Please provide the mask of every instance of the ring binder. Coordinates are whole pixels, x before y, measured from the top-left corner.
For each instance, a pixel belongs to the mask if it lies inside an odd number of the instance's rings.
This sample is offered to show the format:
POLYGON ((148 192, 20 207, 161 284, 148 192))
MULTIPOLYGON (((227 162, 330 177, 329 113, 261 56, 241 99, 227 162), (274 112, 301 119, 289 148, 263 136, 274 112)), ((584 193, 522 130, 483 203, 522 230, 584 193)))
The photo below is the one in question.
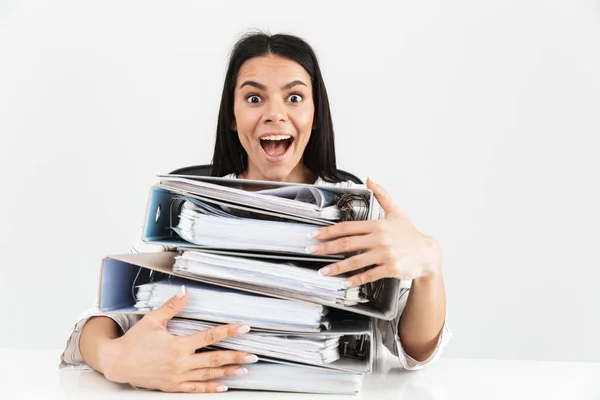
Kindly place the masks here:
POLYGON ((344 193, 346 194, 341 195, 337 203, 337 205, 342 212, 342 216, 341 221, 353 221, 366 220, 368 217, 368 213, 369 209, 368 204, 368 199, 363 195, 348 193, 344 193))
POLYGON ((368 355, 366 349, 368 348, 366 347, 367 337, 364 335, 354 335, 350 336, 344 336, 341 345, 341 352, 344 356, 354 358, 360 360, 364 360, 368 355))

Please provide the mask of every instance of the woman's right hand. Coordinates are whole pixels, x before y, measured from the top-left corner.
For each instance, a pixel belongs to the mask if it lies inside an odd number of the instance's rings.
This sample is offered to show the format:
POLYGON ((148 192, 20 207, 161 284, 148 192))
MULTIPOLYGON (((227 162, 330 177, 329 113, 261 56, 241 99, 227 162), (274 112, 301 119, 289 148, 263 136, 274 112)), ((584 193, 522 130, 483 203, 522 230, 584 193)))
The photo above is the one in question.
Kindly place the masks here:
POLYGON ((188 294, 183 285, 178 294, 159 308, 148 313, 122 336, 106 342, 102 347, 100 360, 105 377, 111 381, 130 384, 136 387, 161 390, 167 392, 222 392, 228 389, 218 382, 205 382, 227 376, 246 374, 247 370, 238 364, 252 363, 258 361, 254 354, 238 351, 207 351, 195 354, 195 350, 208 346, 227 338, 241 335, 249 331, 250 327, 238 324, 224 325, 197 332, 188 336, 173 336, 166 329, 167 321, 177 315, 186 305, 188 294))

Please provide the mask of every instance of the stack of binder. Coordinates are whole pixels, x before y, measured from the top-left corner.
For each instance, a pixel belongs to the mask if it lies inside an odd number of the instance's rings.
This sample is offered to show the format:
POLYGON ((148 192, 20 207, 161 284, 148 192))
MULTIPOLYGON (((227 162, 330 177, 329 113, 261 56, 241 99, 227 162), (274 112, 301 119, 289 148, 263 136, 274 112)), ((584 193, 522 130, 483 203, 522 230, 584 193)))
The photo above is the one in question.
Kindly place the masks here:
POLYGON ((342 288, 346 275, 325 278, 316 272, 322 267, 353 254, 318 256, 306 253, 305 248, 320 241, 310 237, 312 230, 342 221, 371 219, 374 208, 373 192, 364 188, 321 187, 313 185, 177 175, 159 175, 159 181, 150 190, 144 225, 143 241, 172 248, 168 252, 113 255, 103 259, 99 292, 100 307, 104 312, 142 314, 159 307, 176 293, 182 283, 190 291, 185 309, 168 323, 167 330, 175 335, 186 335, 224 323, 243 323, 252 327, 250 332, 242 336, 224 340, 210 347, 251 352, 259 357, 259 363, 245 366, 250 373, 218 380, 231 388, 312 393, 358 393, 365 375, 371 373, 376 350, 374 328, 377 319, 392 320, 398 313, 399 280, 387 279, 349 289, 342 288))

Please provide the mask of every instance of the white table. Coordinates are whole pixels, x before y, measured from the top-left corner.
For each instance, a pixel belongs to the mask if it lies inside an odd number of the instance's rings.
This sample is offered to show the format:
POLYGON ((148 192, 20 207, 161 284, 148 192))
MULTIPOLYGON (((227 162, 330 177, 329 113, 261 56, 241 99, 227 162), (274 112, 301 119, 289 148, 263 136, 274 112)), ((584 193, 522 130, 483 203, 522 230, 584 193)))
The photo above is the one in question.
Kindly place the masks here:
POLYGON ((59 371, 57 367, 60 350, 28 350, 0 349, 0 399, 155 399, 168 400, 204 396, 226 400, 235 399, 316 399, 320 400, 331 399, 341 400, 356 399, 383 400, 387 399, 422 400, 475 399, 479 400, 498 399, 559 399, 564 400, 589 399, 600 400, 600 363, 513 361, 467 359, 443 359, 423 371, 411 372, 401 370, 396 360, 385 358, 377 361, 377 372, 365 378, 363 389, 358 396, 337 396, 237 391, 231 391, 221 394, 174 394, 136 390, 127 385, 119 385, 108 381, 101 375, 93 371, 59 371))

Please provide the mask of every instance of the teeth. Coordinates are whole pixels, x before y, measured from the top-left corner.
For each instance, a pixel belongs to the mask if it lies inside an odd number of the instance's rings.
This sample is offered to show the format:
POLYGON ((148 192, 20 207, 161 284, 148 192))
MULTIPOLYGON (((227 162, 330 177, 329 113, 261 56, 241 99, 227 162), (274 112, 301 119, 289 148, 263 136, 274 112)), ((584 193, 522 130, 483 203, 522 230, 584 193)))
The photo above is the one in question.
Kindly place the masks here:
POLYGON ((271 136, 266 136, 261 138, 261 140, 286 140, 291 138, 291 136, 289 135, 269 135, 271 136))

